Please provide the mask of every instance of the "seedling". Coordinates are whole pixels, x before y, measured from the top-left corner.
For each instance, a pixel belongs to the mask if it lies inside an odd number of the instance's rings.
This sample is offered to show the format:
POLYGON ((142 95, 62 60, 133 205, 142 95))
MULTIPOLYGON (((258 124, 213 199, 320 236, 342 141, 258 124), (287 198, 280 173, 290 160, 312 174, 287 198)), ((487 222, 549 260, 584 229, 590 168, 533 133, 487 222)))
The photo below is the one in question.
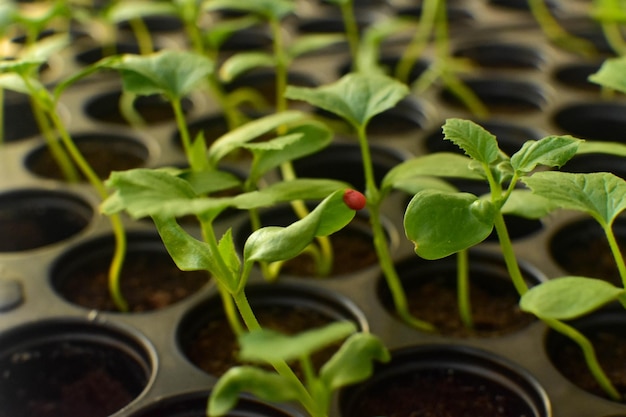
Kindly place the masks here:
POLYGON ((387 362, 390 358, 390 354, 378 338, 368 333, 358 332, 353 322, 333 322, 324 327, 307 331, 290 337, 268 330, 259 330, 241 335, 239 339, 241 347, 240 359, 261 365, 274 363, 280 361, 288 363, 298 360, 304 373, 304 381, 300 382, 254 366, 243 366, 232 368, 222 376, 212 391, 207 410, 209 416, 223 416, 237 404, 240 392, 248 392, 263 400, 273 402, 298 401, 314 417, 327 417, 333 392, 340 388, 366 379, 372 374, 374 361, 387 362), (340 348, 321 368, 316 375, 310 356, 316 351, 339 342, 346 339, 340 348))

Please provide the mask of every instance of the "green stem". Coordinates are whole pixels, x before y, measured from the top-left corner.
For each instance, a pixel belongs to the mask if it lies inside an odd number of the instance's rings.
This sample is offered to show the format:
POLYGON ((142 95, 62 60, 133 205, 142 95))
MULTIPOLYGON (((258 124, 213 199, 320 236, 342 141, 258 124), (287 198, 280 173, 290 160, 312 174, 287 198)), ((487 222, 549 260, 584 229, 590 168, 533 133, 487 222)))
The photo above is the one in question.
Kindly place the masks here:
POLYGON ((349 1, 340 2, 340 8, 345 31, 348 41, 350 53, 353 65, 353 70, 362 70, 359 68, 354 68, 358 61, 357 58, 360 40, 359 30, 354 11, 354 5, 352 0, 347 0, 349 1))
POLYGON ((469 269, 468 250, 462 250, 457 253, 457 296, 460 318, 466 328, 472 329, 474 326, 471 308, 469 280, 469 269))
POLYGON ((201 170, 200 167, 194 166, 194 160, 195 160, 192 156, 192 144, 185 116, 182 107, 180 98, 171 98, 170 100, 172 108, 174 112, 177 125, 180 135, 181 141, 186 158, 188 163, 190 164, 193 171, 197 171, 201 170))
POLYGON ((151 54, 154 50, 152 39, 149 31, 143 19, 139 18, 135 18, 130 20, 130 25, 137 40, 140 54, 145 55, 151 54))
POLYGON ((384 275, 392 297, 397 314, 403 321, 413 327, 421 330, 430 332, 435 331, 434 326, 426 322, 413 317, 409 310, 407 299, 400 279, 395 268, 389 249, 386 235, 381 220, 380 211, 381 197, 375 180, 370 151, 367 140, 365 125, 355 125, 357 131, 362 157, 366 188, 367 206, 369 213, 369 218, 372 229, 374 245, 382 271, 384 275))
POLYGON ((617 55, 622 56, 626 55, 626 43, 624 40, 622 33, 622 29, 620 25, 616 23, 602 23, 601 27, 605 37, 608 43, 612 49, 617 55))
POLYGON ((566 336, 578 344, 582 351, 588 368, 602 389, 615 401, 622 401, 622 396, 614 386, 603 370, 599 363, 593 346, 589 340, 581 333, 574 328, 560 321, 552 319, 542 319, 546 324, 556 331, 566 336))
POLYGON ((622 286, 626 289, 626 265, 621 251, 618 243, 615 237, 614 233, 610 224, 608 225, 603 225, 604 230, 613 256, 615 260, 622 282, 622 286))
POLYGON ((507 269, 512 280, 514 287, 520 296, 528 291, 528 287, 524 279, 518 264, 511 240, 502 214, 500 210, 497 210, 494 219, 494 224, 498 237, 501 249, 507 269))
POLYGON ((434 26, 439 5, 439 0, 424 0, 422 3, 422 11, 416 32, 399 61, 395 73, 397 79, 404 83, 409 83, 410 73, 416 61, 417 61, 428 44, 429 38, 434 26))
MULTIPOLYGON (((120 311, 124 312, 128 311, 128 305, 121 292, 120 281, 122 268, 126 253, 126 233, 121 218, 117 213, 109 216, 115 239, 115 246, 112 260, 110 266, 108 276, 109 290, 112 298, 116 306, 120 311)), ((98 194, 101 200, 105 200, 109 195, 103 182, 98 176, 84 157, 70 136, 56 112, 50 111, 49 116, 53 124, 59 133, 64 145, 75 164, 98 194)))

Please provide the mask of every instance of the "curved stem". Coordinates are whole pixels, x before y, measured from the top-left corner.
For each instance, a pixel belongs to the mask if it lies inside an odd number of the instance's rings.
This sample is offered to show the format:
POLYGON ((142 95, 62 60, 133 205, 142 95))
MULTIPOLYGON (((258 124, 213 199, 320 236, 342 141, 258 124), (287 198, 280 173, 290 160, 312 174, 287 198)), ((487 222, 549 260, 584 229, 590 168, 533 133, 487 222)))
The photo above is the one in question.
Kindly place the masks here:
POLYGON ((372 161, 366 135, 366 126, 355 126, 358 136, 362 156, 366 187, 367 205, 370 214, 369 218, 372 229, 374 244, 378 259, 392 297, 397 314, 404 322, 415 328, 425 331, 431 332, 435 330, 434 326, 426 322, 413 317, 409 310, 405 292, 394 265, 393 260, 389 251, 388 244, 385 232, 381 222, 380 209, 380 194, 377 186, 375 180, 372 161))
POLYGON ((352 0, 347 0, 349 1, 340 2, 340 8, 344 24, 344 28, 348 41, 352 63, 353 63, 353 70, 360 70, 360 68, 354 68, 358 61, 357 57, 359 46, 359 30, 354 11, 354 5, 352 0))
POLYGON ((170 100, 172 108, 174 112, 177 125, 180 135, 181 141, 183 148, 187 161, 190 165, 193 171, 200 171, 200 167, 194 166, 195 158, 192 157, 192 144, 188 128, 182 107, 180 98, 171 98, 170 100))
POLYGON ((626 265, 621 251, 612 229, 611 225, 603 226, 609 245, 621 278, 623 287, 626 288, 626 265))
POLYGON ((153 52, 154 50, 152 39, 149 31, 143 19, 139 18, 135 18, 130 20, 130 25, 136 38, 139 47, 139 51, 141 55, 147 55, 153 52))
POLYGON ((516 256, 514 252, 511 240, 506 227, 502 213, 498 209, 494 219, 494 224, 498 237, 501 249, 507 269, 512 280, 514 286, 519 295, 522 295, 528 291, 528 287, 524 279, 518 264, 516 256))
POLYGON ((466 328, 472 329, 474 326, 471 308, 469 280, 469 269, 468 250, 462 250, 457 253, 457 296, 460 318, 466 328))
POLYGON ((588 368, 602 389, 614 400, 618 401, 622 400, 622 396, 604 372, 598 361, 592 344, 585 336, 574 328, 560 321, 552 319, 542 319, 545 323, 556 331, 566 336, 578 344, 582 351, 588 368))

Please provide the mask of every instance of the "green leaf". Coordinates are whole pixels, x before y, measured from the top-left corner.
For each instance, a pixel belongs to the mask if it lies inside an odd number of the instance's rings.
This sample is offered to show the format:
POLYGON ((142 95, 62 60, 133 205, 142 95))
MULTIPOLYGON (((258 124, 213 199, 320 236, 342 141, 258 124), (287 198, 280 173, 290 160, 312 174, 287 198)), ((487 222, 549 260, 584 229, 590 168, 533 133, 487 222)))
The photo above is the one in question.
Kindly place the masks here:
POLYGON ((177 9, 172 3, 166 2, 142 1, 133 1, 131 2, 115 2, 107 11, 106 15, 109 21, 116 23, 122 22, 138 18, 163 15, 168 16, 177 16, 177 9))
POLYGON ((589 214, 601 222, 603 226, 612 224, 613 220, 626 208, 626 181, 616 175, 604 172, 583 174, 577 174, 552 171, 536 173, 529 177, 523 178, 522 181, 536 194, 550 200, 561 208, 582 211, 589 214))
POLYGON ((343 190, 337 190, 321 202, 316 208, 303 218, 286 227, 265 227, 257 230, 248 237, 244 247, 244 262, 250 262, 259 261, 272 262, 290 259, 296 256, 316 237, 329 235, 343 228, 353 219, 355 212, 346 206, 343 200, 343 190))
POLYGON ((229 412, 238 402, 240 393, 245 392, 249 393, 262 400, 272 402, 284 402, 299 399, 299 391, 296 383, 290 379, 285 378, 275 373, 248 366, 242 366, 229 369, 218 381, 213 389, 209 399, 207 411, 208 415, 215 416, 220 416, 229 412))
POLYGON ((313 34, 311 35, 304 35, 297 38, 289 45, 287 53, 290 59, 294 59, 307 53, 314 52, 345 41, 346 39, 345 35, 339 34, 313 34))
POLYGON ((248 180, 254 184, 266 173, 282 164, 316 152, 327 146, 332 141, 332 132, 324 124, 312 121, 308 123, 289 130, 288 135, 265 142, 251 143, 242 146, 251 151, 253 155, 253 163, 250 171, 248 180))
POLYGON ((453 153, 443 152, 439 152, 413 158, 402 162, 393 167, 385 176, 380 187, 384 189, 393 188, 397 188, 399 183, 405 182, 409 179, 424 176, 484 180, 485 178, 484 174, 480 171, 472 168, 470 164, 472 160, 465 156, 453 153))
POLYGON ((70 44, 70 38, 68 34, 59 34, 57 35, 49 36, 26 48, 20 55, 20 59, 29 62, 37 62, 42 63, 46 62, 54 55, 59 53, 70 44))
POLYGON ((189 164, 194 170, 201 171, 210 169, 208 161, 206 157, 207 150, 206 143, 203 132, 201 131, 192 142, 190 149, 189 156, 189 164))
POLYGON ((322 349, 343 340, 357 330, 356 325, 349 321, 338 321, 325 326, 301 332, 295 335, 287 335, 267 329, 258 330, 243 334, 239 339, 241 350, 239 356, 240 360, 260 363, 270 363, 280 361, 288 362, 309 356, 322 349))
POLYGON ((570 276, 550 280, 533 287, 521 297, 520 306, 522 310, 533 314, 540 318, 563 320, 574 319, 589 313, 608 303, 616 300, 624 293, 623 289, 618 288, 604 280, 582 277, 570 276))
POLYGON ((356 333, 349 337, 340 348, 322 367, 320 371, 320 379, 330 391, 367 379, 373 374, 373 361, 388 362, 391 358, 389 352, 379 338, 371 334, 365 333, 356 333))
POLYGON ((456 187, 443 180, 436 178, 424 176, 418 177, 411 177, 404 179, 400 179, 394 182, 393 188, 399 190, 403 191, 410 195, 414 195, 421 191, 431 189, 446 192, 455 192, 459 190, 456 187))
POLYGON ((9 90, 25 94, 29 94, 30 92, 29 88, 22 77, 16 73, 7 73, 3 74, 0 74, 0 88, 9 90))
POLYGON ((619 57, 617 58, 609 58, 605 60, 599 70, 595 73, 589 76, 589 80, 593 82, 626 94, 626 77, 623 76, 626 71, 626 57, 619 57))
POLYGON ((123 55, 121 59, 110 63, 111 68, 121 72, 124 90, 140 95, 164 94, 171 99, 182 99, 204 82, 214 69, 214 64, 212 60, 202 55, 188 51, 168 49, 148 55, 137 55, 129 54, 123 55))
POLYGON ((620 156, 626 156, 626 144, 618 142, 600 141, 593 140, 595 141, 584 141, 580 143, 577 153, 577 155, 582 154, 590 154, 594 153, 605 154, 620 156))
POLYGON ((523 144, 522 148, 511 157, 511 164, 517 172, 527 173, 535 169, 537 165, 543 165, 551 167, 561 167, 576 154, 579 144, 583 141, 570 136, 548 136, 538 141, 528 140, 523 144))
POLYGON ((415 244, 415 252, 421 257, 427 259, 439 259, 470 247, 482 241, 491 233, 496 209, 489 201, 479 199, 474 195, 467 193, 449 193, 432 190, 424 190, 414 196, 407 207, 404 218, 404 225, 406 236, 415 244))
POLYGON ((294 11, 295 5, 293 1, 285 0, 212 0, 205 3, 205 10, 210 11, 225 9, 231 9, 250 13, 254 13, 262 16, 266 19, 279 20, 286 16, 294 11))
POLYGON ((289 86, 286 91, 285 96, 290 99, 306 101, 312 105, 333 113, 343 118, 354 126, 366 126, 371 118, 393 107, 410 92, 407 86, 392 78, 381 74, 373 74, 349 73, 334 83, 316 88, 312 88, 289 86))
POLYGON ((195 172, 190 171, 181 173, 179 176, 187 181, 197 195, 203 195, 236 188, 241 188, 242 182, 237 176, 229 172, 222 171, 206 170, 207 171, 195 172))
POLYGON ((211 166, 216 166, 220 160, 234 150, 239 148, 244 144, 252 141, 269 132, 273 131, 281 126, 286 126, 306 119, 307 117, 305 113, 297 111, 284 111, 286 112, 275 113, 249 122, 223 135, 212 143, 208 150, 208 158, 211 166))
POLYGON ((208 45, 214 50, 219 50, 223 44, 225 42, 238 31, 251 27, 259 23, 259 19, 254 16, 243 16, 245 17, 218 21, 213 23, 210 27, 205 29, 205 38, 208 45))
POLYGON ((500 152, 497 142, 496 137, 479 125, 469 120, 457 119, 447 119, 443 127, 444 139, 449 140, 464 150, 466 154, 475 160, 485 164, 489 164, 494 162, 498 159, 500 152))
POLYGON ((276 64, 275 57, 271 54, 263 52, 243 52, 231 56, 221 65, 219 72, 219 76, 222 81, 228 84, 241 75, 255 68, 270 67, 274 67, 276 64))
POLYGON ((551 200, 545 197, 535 194, 528 190, 513 190, 505 203, 500 209, 503 214, 513 215, 530 219, 541 219, 559 207, 551 200))
MULTIPOLYGON (((229 228, 219 241, 218 244, 218 251, 225 264, 230 272, 230 277, 233 277, 232 283, 236 283, 236 277, 240 277, 241 262, 234 244, 232 233, 232 229, 229 228)), ((228 288, 231 292, 235 289, 234 285, 228 288)))

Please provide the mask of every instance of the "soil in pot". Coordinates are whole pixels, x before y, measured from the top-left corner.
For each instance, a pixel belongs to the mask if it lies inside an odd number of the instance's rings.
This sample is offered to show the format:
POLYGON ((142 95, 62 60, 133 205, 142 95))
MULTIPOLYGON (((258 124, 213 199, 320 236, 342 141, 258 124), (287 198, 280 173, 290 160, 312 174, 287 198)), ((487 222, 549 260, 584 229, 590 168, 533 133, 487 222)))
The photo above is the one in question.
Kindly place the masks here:
POLYGON ((120 332, 88 323, 66 322, 36 324, 17 329, 4 335, 0 357, 0 368, 2 372, 0 378, 0 417, 64 417, 77 416, 106 417, 121 409, 140 395, 149 382, 151 365, 149 354, 139 342, 120 332))
POLYGON ((548 405, 543 391, 533 379, 511 365, 500 361, 492 354, 467 348, 454 348, 450 346, 425 346, 394 353, 391 363, 376 367, 374 374, 368 381, 349 388, 340 393, 342 417, 366 417, 383 416, 406 417, 459 417, 463 416, 516 417, 548 417, 548 405))
MULTIPOLYGON (((518 308, 519 297, 510 280, 503 261, 485 254, 471 254, 470 259, 470 301, 474 328, 469 328, 464 325, 459 314, 456 275, 456 260, 454 256, 435 261, 427 261, 417 258, 408 259, 398 265, 398 273, 401 277, 409 305, 410 312, 416 317, 433 324, 441 334, 456 337, 495 337, 514 332, 526 327, 535 320, 533 316, 523 312, 518 308)), ((379 296, 387 308, 392 312, 393 306, 390 293, 382 278, 379 288, 379 296)), ((529 281, 537 282, 538 278, 527 271, 523 271, 529 281)))
MULTIPOLYGON (((129 305, 130 312, 150 311, 167 307, 195 293, 207 283, 209 279, 206 272, 200 271, 182 272, 173 262, 163 247, 160 241, 139 236, 129 236, 129 247, 121 274, 121 291, 129 305)), ((56 290, 64 299, 86 308, 104 311, 118 311, 108 291, 108 274, 112 251, 110 241, 97 240, 67 253, 57 262, 52 272, 52 280, 56 290)))
MULTIPOLYGON (((75 135, 73 139, 78 149, 99 178, 106 179, 112 171, 123 171, 142 166, 148 157, 148 149, 141 142, 128 137, 111 134, 90 133, 86 134, 75 135)), ((29 154, 25 163, 28 169, 35 174, 41 177, 63 180, 65 178, 47 146, 43 145, 29 154)))

